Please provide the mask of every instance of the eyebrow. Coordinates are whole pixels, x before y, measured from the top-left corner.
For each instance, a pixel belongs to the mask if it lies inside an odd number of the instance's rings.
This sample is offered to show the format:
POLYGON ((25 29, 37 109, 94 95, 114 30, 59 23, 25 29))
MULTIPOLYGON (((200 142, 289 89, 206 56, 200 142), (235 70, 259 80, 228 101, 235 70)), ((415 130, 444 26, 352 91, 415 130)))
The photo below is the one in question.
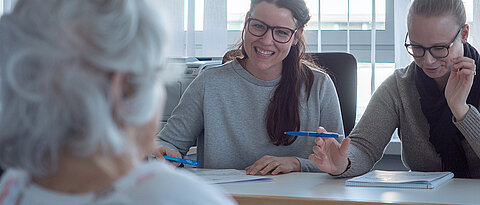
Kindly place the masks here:
POLYGON ((293 30, 297 29, 296 23, 294 19, 292 20, 294 20, 293 24, 294 23, 293 29, 292 28, 292 27, 285 25, 273 25, 266 23, 263 19, 257 18, 253 16, 250 16, 250 18, 253 18, 259 20, 268 25, 274 27, 281 27, 291 29, 293 30))
MULTIPOLYGON (((427 46, 427 47, 438 46, 447 46, 450 44, 447 42, 443 43, 437 43, 430 45, 432 46, 427 46)), ((420 45, 422 44, 417 43, 414 41, 412 41, 409 37, 410 43, 411 45, 420 46, 424 47, 426 46, 420 45)))

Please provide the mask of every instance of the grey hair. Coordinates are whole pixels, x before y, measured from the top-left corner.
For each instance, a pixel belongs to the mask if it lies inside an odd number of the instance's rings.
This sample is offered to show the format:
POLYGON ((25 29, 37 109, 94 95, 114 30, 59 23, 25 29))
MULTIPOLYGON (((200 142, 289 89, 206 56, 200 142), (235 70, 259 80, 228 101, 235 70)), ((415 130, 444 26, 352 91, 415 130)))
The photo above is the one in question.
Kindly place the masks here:
POLYGON ((152 119, 158 106, 163 74, 163 61, 166 39, 166 31, 159 7, 154 1, 141 0, 21 0, 12 13, 3 16, 0 20, 0 164, 5 167, 13 167, 22 169, 34 175, 43 176, 56 170, 59 154, 66 149, 81 157, 89 156, 98 150, 120 154, 128 150, 128 140, 117 124, 119 120, 126 124, 141 125, 152 119), (134 90, 134 94, 124 100, 125 108, 114 116, 110 82, 113 73, 124 73, 134 90))
POLYGON ((462 0, 414 0, 411 5, 409 11, 408 15, 407 20, 408 25, 410 25, 412 15, 418 15, 428 17, 450 16, 454 17, 458 26, 463 26, 466 22, 466 14, 464 5, 462 0))

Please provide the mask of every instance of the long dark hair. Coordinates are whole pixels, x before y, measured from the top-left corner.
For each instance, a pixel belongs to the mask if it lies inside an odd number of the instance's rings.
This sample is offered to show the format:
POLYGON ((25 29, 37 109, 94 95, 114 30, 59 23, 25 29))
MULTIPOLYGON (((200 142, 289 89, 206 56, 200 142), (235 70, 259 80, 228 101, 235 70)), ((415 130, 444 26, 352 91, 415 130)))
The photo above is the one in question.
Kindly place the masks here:
MULTIPOLYGON (((283 134, 285 131, 296 130, 300 130, 300 117, 299 112, 300 102, 299 98, 302 85, 305 85, 306 99, 308 101, 313 83, 314 79, 313 72, 308 66, 314 65, 306 60, 305 51, 306 47, 304 35, 297 32, 294 37, 298 39, 298 43, 292 46, 287 56, 283 61, 282 77, 276 88, 265 115, 265 121, 268 135, 272 143, 276 145, 291 145, 297 138, 283 134)), ((246 15, 250 15, 256 6, 262 2, 274 3, 277 7, 287 9, 291 11, 296 22, 296 29, 304 28, 306 24, 310 19, 309 11, 304 0, 251 0, 250 9, 246 15)), ((245 59, 248 57, 243 46, 243 37, 242 42, 239 47, 245 59)), ((244 34, 246 26, 245 24, 242 34, 244 34)))

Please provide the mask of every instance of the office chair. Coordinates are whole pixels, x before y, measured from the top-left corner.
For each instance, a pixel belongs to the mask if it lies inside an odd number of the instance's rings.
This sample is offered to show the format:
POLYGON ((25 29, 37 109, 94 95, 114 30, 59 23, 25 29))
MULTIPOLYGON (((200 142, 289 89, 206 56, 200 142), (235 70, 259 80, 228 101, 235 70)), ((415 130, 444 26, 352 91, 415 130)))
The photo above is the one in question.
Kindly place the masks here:
POLYGON ((323 53, 309 53, 307 54, 316 65, 323 67, 333 80, 337 91, 340 103, 342 114, 345 136, 348 136, 355 124, 356 116, 357 90, 357 62, 354 56, 348 53, 334 52, 327 52, 323 53))

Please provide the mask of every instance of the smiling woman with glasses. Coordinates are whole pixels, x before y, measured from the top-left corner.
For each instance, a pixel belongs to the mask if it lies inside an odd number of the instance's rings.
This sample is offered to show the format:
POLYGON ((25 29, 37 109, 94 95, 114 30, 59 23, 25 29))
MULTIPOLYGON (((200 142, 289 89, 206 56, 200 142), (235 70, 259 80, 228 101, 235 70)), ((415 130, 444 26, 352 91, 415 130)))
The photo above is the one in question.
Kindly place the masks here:
POLYGON ((413 56, 413 62, 405 68, 397 70, 379 86, 372 97, 361 119, 350 134, 351 144, 346 139, 342 145, 319 139, 314 150, 315 154, 310 158, 323 170, 332 174, 340 174, 345 177, 359 175, 369 171, 382 156, 384 149, 389 142, 393 133, 397 128, 399 137, 402 142, 402 160, 407 168, 416 171, 449 171, 454 173, 455 177, 480 178, 480 115, 479 111, 480 101, 480 75, 475 75, 480 66, 480 56, 476 49, 467 42, 469 27, 466 23, 465 9, 462 0, 413 0, 408 15, 408 33, 405 40, 405 46, 408 53, 413 56))
POLYGON ((321 171, 307 158, 312 152, 310 148, 315 145, 314 138, 289 136, 283 133, 287 131, 314 130, 321 126, 343 135, 343 127, 338 98, 332 81, 326 73, 314 67, 305 60, 305 50, 304 27, 310 19, 309 12, 304 0, 252 0, 250 8, 245 18, 241 41, 238 49, 228 54, 227 58, 236 51, 241 54, 243 58, 237 58, 219 67, 205 70, 189 86, 165 127, 159 134, 160 144, 157 155, 166 155, 179 156, 184 155, 197 140, 197 136, 204 135, 198 146, 200 160, 205 168, 226 168, 245 169, 248 174, 276 174, 297 171, 321 171))

